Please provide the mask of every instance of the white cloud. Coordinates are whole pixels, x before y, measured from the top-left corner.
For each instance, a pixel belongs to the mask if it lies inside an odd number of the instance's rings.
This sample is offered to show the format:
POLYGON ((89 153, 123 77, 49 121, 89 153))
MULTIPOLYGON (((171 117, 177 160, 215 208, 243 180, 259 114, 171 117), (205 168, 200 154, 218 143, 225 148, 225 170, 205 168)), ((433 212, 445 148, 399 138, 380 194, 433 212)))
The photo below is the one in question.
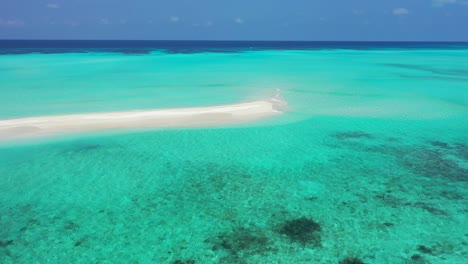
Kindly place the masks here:
POLYGON ((406 15, 410 13, 410 11, 408 9, 404 8, 397 8, 393 10, 393 14, 396 15, 406 15))
POLYGON ((53 3, 49 3, 45 6, 48 8, 56 9, 60 8, 59 4, 53 3))
POLYGON ((468 5, 468 1, 466 0, 432 0, 433 6, 436 7, 442 7, 446 5, 456 4, 463 5, 468 5))
POLYGON ((365 11, 360 9, 355 9, 352 11, 354 15, 361 15, 365 14, 365 11))
POLYGON ((211 27, 215 24, 211 21, 204 21, 206 22, 198 23, 193 23, 192 26, 195 27, 211 27))
POLYGON ((245 21, 241 18, 238 18, 234 19, 234 22, 238 24, 243 24, 244 22, 245 21))
POLYGON ((65 20, 65 25, 71 26, 72 27, 76 27, 80 25, 80 23, 76 21, 72 20, 67 20, 66 22, 65 20))
POLYGON ((432 1, 434 6, 441 7, 448 4, 454 4, 458 1, 456 0, 434 0, 432 1))
POLYGON ((25 24, 22 20, 14 19, 4 19, 0 18, 0 26, 6 27, 10 27, 21 26, 25 24))
POLYGON ((177 16, 171 16, 169 19, 170 21, 176 23, 180 21, 180 18, 177 16))
POLYGON ((106 18, 101 18, 103 19, 100 19, 100 23, 104 25, 108 25, 113 23, 108 19, 106 18))

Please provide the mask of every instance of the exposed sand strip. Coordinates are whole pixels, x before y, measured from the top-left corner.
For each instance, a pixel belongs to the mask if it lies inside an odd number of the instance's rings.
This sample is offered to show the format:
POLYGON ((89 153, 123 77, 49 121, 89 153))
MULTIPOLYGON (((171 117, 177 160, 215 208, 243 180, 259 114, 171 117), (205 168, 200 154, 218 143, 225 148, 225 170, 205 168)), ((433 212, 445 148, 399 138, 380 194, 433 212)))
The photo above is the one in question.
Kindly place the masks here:
POLYGON ((0 120, 0 140, 5 141, 23 138, 33 138, 61 134, 89 131, 120 129, 168 128, 203 127, 226 125, 242 123, 273 116, 281 113, 286 103, 278 99, 272 99, 270 100, 206 107, 153 110, 140 110, 120 112, 96 113, 64 115, 45 116, 0 120))

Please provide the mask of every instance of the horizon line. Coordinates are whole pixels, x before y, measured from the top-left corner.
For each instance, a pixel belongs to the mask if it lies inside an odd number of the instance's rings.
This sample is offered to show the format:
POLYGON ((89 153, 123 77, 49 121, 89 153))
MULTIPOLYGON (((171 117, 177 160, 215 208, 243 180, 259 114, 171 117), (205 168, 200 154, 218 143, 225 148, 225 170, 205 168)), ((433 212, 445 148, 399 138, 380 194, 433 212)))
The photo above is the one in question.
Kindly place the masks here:
POLYGON ((390 43, 388 42, 397 43, 468 43, 468 40, 220 40, 210 39, 200 40, 178 39, 177 40, 171 39, 4 39, 0 38, 0 41, 152 41, 173 42, 177 41, 182 42, 242 42, 357 42, 373 42, 390 43))

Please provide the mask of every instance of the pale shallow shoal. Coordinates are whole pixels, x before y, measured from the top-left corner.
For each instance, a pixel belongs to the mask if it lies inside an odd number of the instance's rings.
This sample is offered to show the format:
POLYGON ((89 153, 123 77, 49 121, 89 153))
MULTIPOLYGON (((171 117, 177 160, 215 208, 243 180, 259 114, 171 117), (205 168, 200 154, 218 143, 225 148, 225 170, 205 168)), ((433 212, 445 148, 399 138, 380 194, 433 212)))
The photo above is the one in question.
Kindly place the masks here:
POLYGON ((257 101, 235 104, 206 107, 146 110, 140 110, 120 112, 96 113, 62 115, 31 117, 14 119, 0 120, 0 139, 2 141, 26 138, 32 138, 78 132, 120 129, 170 128, 203 127, 218 126, 242 123, 269 117, 280 114, 285 106, 285 102, 274 99, 270 100, 257 101))

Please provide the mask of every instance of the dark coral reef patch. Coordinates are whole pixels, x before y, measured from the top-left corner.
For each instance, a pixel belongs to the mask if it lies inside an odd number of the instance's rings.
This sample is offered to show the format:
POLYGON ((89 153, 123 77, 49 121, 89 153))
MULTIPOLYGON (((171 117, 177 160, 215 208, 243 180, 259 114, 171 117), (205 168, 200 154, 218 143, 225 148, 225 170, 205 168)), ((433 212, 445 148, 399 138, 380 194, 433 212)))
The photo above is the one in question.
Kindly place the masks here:
POLYGON ((455 146, 455 150, 458 157, 467 161, 468 161, 468 144, 457 143, 455 146))
POLYGON ((195 264, 196 262, 196 261, 192 259, 182 260, 178 259, 180 260, 175 260, 175 261, 171 263, 175 264, 195 264))
POLYGON ((346 132, 338 132, 331 135, 333 137, 340 140, 355 139, 370 139, 374 138, 373 135, 360 131, 350 131, 346 132))
POLYGON ((223 262, 228 263, 245 263, 245 261, 250 255, 263 254, 269 251, 273 250, 270 246, 271 243, 267 236, 260 230, 256 230, 240 227, 232 230, 232 231, 220 234, 215 238, 206 240, 206 242, 212 243, 212 250, 221 250, 226 251, 229 255, 223 259, 223 262))
POLYGON ((361 260, 355 257, 346 257, 346 258, 340 261, 339 264, 363 264, 365 263, 361 260))
POLYGON ((285 235, 293 242, 299 243, 304 246, 308 244, 315 246, 321 246, 321 228, 320 224, 311 219, 304 217, 302 217, 297 219, 289 220, 283 223, 279 230, 279 233, 285 235))
POLYGON ((441 151, 428 149, 424 148, 418 148, 399 157, 400 164, 415 174, 428 177, 444 177, 451 180, 464 182, 468 180, 468 170, 463 168, 457 164, 454 160, 447 158, 441 151))
POLYGON ((451 149, 451 147, 448 143, 440 141, 435 140, 433 141, 429 141, 429 144, 435 147, 446 149, 451 149))
POLYGON ((263 233, 257 232, 244 228, 240 228, 230 233, 226 233, 219 236, 220 240, 219 246, 225 250, 239 252, 239 251, 260 252, 265 251, 268 247, 268 239, 263 233))
POLYGON ((13 244, 15 242, 12 240, 8 240, 4 241, 0 241, 0 247, 4 248, 8 246, 13 244))

